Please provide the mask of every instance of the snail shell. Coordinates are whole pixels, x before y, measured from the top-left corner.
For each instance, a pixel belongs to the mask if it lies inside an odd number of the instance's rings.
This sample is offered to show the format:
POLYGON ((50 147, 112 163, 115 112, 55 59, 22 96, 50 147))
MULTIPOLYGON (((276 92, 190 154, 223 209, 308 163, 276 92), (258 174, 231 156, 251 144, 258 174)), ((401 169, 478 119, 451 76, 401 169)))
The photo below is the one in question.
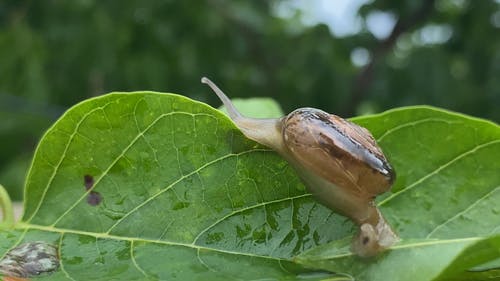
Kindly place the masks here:
POLYGON ((368 130, 342 118, 315 108, 303 108, 297 109, 284 117, 276 119, 257 119, 244 117, 236 109, 230 100, 216 85, 206 78, 202 78, 202 82, 208 84, 223 102, 231 118, 240 129, 247 137, 275 150, 292 165, 314 198, 330 209, 353 220, 359 227, 359 233, 353 238, 352 249, 357 255, 364 257, 373 256, 397 242, 398 238, 384 219, 373 200, 376 196, 389 190, 395 178, 395 172, 388 162, 380 148, 368 130))

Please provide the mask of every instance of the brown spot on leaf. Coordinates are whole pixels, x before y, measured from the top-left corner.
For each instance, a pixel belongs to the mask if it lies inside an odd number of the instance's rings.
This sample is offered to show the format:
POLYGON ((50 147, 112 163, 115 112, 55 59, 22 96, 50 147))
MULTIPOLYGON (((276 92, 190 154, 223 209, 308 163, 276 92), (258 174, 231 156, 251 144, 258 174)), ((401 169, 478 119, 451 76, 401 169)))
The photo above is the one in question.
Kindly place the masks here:
MULTIPOLYGON (((90 191, 90 192, 87 196, 87 203, 92 206, 97 206, 102 201, 102 197, 100 193, 95 191, 90 191)), ((86 174, 88 175, 84 175, 84 182, 85 190, 88 191, 92 189, 94 185, 94 180, 93 176, 86 174)))
POLYGON ((87 199, 87 203, 92 206, 96 206, 101 203, 102 199, 102 197, 100 193, 98 192, 92 191, 88 194, 87 199))
POLYGON ((85 188, 87 191, 91 189, 93 187, 94 183, 94 178, 90 175, 84 175, 84 184, 85 188))

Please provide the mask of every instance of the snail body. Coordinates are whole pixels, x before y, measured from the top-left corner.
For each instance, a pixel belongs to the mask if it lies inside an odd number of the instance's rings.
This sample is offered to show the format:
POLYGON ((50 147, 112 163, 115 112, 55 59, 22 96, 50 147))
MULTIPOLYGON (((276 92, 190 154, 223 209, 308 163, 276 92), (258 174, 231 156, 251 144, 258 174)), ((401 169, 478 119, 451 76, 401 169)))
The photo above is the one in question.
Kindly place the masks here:
POLYGON ((230 100, 216 85, 206 78, 202 78, 202 82, 208 84, 215 92, 225 105, 230 117, 243 133, 247 137, 276 151, 291 164, 296 171, 308 190, 316 200, 336 212, 349 218, 359 226, 359 233, 353 238, 352 249, 357 255, 364 257, 373 256, 389 247, 399 240, 383 217, 373 201, 376 196, 389 190, 395 178, 395 173, 372 136, 366 129, 335 115, 313 108, 300 108, 283 117, 275 119, 257 119, 245 117, 239 113, 230 100))

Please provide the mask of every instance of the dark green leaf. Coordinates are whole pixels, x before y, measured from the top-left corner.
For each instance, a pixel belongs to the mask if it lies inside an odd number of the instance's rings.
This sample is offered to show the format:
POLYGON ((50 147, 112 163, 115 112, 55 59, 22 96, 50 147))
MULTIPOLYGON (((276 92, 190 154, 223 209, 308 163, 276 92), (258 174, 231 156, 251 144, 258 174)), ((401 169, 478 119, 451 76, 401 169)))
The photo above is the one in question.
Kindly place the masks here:
MULTIPOLYGON (((246 139, 222 113, 206 105, 176 95, 144 93, 117 93, 86 101, 69 110, 45 135, 39 145, 27 180, 24 217, 13 232, 4 234, 18 238, 1 240, 5 249, 23 242, 42 240, 59 246, 61 258, 61 271, 49 278, 84 280, 142 280, 146 278, 168 280, 216 279, 223 280, 266 278, 271 279, 295 279, 306 271, 290 262, 291 258, 305 249, 333 240, 350 230, 350 223, 338 228, 343 219, 311 201, 292 171, 275 153, 246 139)), ((314 279, 321 278, 314 275, 307 275, 314 279)))

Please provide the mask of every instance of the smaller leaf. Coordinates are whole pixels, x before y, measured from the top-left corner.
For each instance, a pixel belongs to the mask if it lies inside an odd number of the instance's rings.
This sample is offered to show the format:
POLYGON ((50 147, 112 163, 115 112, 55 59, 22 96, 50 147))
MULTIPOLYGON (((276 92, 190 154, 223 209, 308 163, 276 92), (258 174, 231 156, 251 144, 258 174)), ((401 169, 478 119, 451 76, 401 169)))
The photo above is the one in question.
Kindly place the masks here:
POLYGON ((0 183, 0 208, 2 212, 2 216, 3 216, 1 223, 0 221, 0 226, 4 226, 9 227, 13 225, 14 223, 14 212, 10 198, 8 193, 2 185, 0 183))
POLYGON ((296 262, 315 268, 340 272, 347 272, 351 271, 359 273, 356 280, 410 280, 414 281, 421 280, 447 281, 452 280, 481 280, 480 276, 485 277, 494 274, 498 275, 498 272, 474 272, 470 270, 473 266, 479 265, 483 262, 500 255, 500 234, 489 238, 479 239, 444 239, 440 240, 416 239, 410 239, 402 241, 380 256, 372 259, 360 259, 349 252, 349 243, 347 239, 336 241, 312 249, 295 258, 296 262))
MULTIPOLYGON (((491 269, 498 269, 498 260, 494 260, 500 256, 500 235, 496 235, 479 241, 462 251, 458 257, 450 264, 447 267, 435 280, 444 281, 452 280, 456 281, 463 280, 483 280, 483 278, 472 278, 472 276, 489 274, 493 272, 491 269)), ((494 273, 498 279, 498 271, 494 273)))

